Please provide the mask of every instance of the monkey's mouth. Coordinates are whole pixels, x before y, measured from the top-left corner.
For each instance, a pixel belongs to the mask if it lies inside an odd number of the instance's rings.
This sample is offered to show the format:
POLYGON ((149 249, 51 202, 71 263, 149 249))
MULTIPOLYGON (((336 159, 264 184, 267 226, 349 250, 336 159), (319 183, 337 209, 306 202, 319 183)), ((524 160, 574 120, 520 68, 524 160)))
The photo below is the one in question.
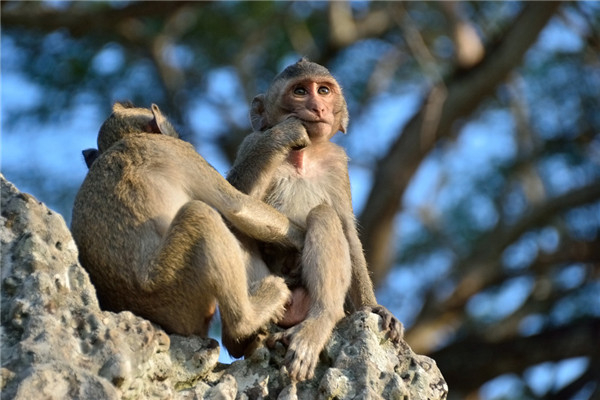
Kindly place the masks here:
POLYGON ((332 125, 329 121, 321 120, 323 119, 308 120, 302 119, 303 123, 310 137, 314 137, 315 135, 320 136, 325 132, 330 130, 332 125))
POLYGON ((293 113, 288 116, 289 119, 289 117, 293 117, 297 118, 304 123, 313 124, 321 123, 330 124, 330 121, 328 121, 324 119, 309 112, 302 112, 300 113, 293 113))
POLYGON ((322 120, 317 120, 313 121, 303 121, 303 124, 305 127, 309 137, 311 140, 317 140, 329 136, 332 132, 332 125, 330 122, 322 120))
POLYGON ((318 123, 322 123, 329 124, 329 122, 325 120, 316 118, 301 118, 302 121, 306 123, 316 124, 318 123))

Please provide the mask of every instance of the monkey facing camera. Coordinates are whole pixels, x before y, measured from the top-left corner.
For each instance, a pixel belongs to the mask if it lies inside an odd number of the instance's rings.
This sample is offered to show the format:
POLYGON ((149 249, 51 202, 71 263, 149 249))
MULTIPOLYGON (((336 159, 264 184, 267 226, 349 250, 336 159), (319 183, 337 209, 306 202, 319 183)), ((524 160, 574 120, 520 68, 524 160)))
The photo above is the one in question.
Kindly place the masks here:
POLYGON ((170 333, 206 335, 217 303, 220 309, 224 334, 235 341, 241 342, 269 323, 282 317, 291 293, 282 278, 270 274, 261 258, 253 256, 250 250, 252 241, 269 243, 297 251, 303 247, 304 230, 270 206, 235 189, 187 143, 179 139, 177 133, 155 104, 149 109, 116 103, 111 116, 103 123, 98 135, 98 150, 90 149, 83 152, 90 169, 75 199, 72 220, 72 233, 79 250, 80 262, 89 273, 103 308, 114 311, 128 310, 157 323, 170 333))
POLYGON ((349 119, 347 107, 340 85, 324 66, 302 59, 287 68, 276 77, 266 92, 255 97, 251 109, 251 121, 254 132, 247 136, 241 145, 228 179, 237 189, 274 207, 307 231, 303 250, 296 250, 269 243, 262 246, 262 256, 270 270, 286 277, 293 290, 292 302, 283 321, 289 328, 270 337, 266 343, 273 345, 279 341, 289 346, 284 361, 293 380, 311 379, 321 351, 328 340, 335 325, 346 313, 359 309, 367 309, 380 315, 390 340, 399 341, 403 334, 402 324, 383 306, 378 305, 357 231, 352 205, 346 152, 330 140, 339 130, 345 133, 349 119))

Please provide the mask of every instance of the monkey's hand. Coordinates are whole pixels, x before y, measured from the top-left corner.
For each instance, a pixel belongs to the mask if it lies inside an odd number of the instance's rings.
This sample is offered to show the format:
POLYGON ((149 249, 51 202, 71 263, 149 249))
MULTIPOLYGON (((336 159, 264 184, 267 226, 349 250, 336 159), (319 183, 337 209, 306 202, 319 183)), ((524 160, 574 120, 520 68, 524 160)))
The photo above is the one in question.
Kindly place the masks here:
POLYGON ((267 132, 272 138, 275 141, 282 147, 288 150, 299 150, 310 145, 310 140, 306 129, 301 120, 295 117, 290 117, 279 123, 269 130, 267 132))
POLYGON ((397 343, 403 338, 404 334, 404 329, 402 323, 385 307, 381 305, 374 306, 367 306, 363 307, 364 312, 365 311, 374 313, 378 315, 382 318, 382 331, 388 331, 388 337, 392 342, 397 343))

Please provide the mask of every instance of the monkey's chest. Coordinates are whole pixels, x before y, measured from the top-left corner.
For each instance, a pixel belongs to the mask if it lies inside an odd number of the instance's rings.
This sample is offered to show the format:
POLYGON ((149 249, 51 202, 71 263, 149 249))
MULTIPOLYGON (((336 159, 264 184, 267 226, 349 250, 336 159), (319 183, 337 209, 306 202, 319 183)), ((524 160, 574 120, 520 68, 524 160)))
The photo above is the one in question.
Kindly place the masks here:
POLYGON ((275 178, 264 201, 278 210, 300 226, 305 227, 307 214, 315 207, 321 204, 326 204, 333 205, 332 197, 328 189, 329 185, 325 184, 323 179, 297 177, 288 175, 283 175, 275 178))

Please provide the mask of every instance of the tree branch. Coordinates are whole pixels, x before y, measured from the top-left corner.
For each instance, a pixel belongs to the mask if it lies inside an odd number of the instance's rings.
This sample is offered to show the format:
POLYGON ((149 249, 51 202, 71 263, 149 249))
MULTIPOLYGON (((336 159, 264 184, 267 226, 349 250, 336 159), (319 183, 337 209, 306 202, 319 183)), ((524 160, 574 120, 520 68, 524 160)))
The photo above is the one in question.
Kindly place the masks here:
POLYGON ((88 35, 101 33, 105 35, 115 31, 117 26, 126 21, 133 18, 150 17, 156 16, 163 17, 191 3, 201 6, 203 2, 181 1, 174 2, 136 2, 124 7, 115 7, 104 5, 91 5, 87 3, 74 2, 69 6, 68 10, 52 8, 42 3, 28 2, 24 4, 18 2, 2 3, 2 27, 18 27, 45 32, 52 32, 59 29, 67 29, 73 37, 83 37, 88 35))
POLYGON ((449 308, 462 308, 468 299, 487 285, 489 281, 495 280, 498 274, 502 274, 502 269, 498 268, 502 252, 528 230, 542 225, 556 214, 578 206, 594 202, 600 200, 600 186, 596 181, 590 184, 573 190, 551 199, 525 213, 523 218, 513 225, 507 226, 501 226, 483 237, 475 246, 476 250, 468 258, 460 260, 455 264, 464 266, 462 273, 463 279, 445 303, 449 308))
POLYGON ((355 19, 349 2, 345 1, 335 1, 329 3, 329 11, 328 15, 329 19, 330 34, 329 43, 330 50, 336 51, 352 44, 359 40, 371 37, 378 37, 387 31, 392 27, 394 22, 389 11, 385 8, 382 9, 372 8, 367 15, 360 19, 355 19))
POLYGON ((495 377, 505 373, 520 373, 530 366, 547 361, 558 361, 572 357, 587 356, 597 361, 600 356, 598 341, 600 334, 600 318, 591 318, 575 322, 568 326, 551 329, 529 337, 517 337, 492 344, 477 337, 467 337, 429 355, 437 362, 450 388, 462 392, 469 392, 495 377))
MULTIPOLYGON (((364 246, 375 284, 379 284, 386 274, 390 264, 390 240, 392 236, 395 216, 405 189, 423 159, 434 146, 437 139, 450 135, 452 125, 457 119, 474 111, 478 104, 487 96, 504 80, 510 71, 519 65, 524 55, 559 6, 558 2, 532 2, 527 4, 521 13, 493 49, 489 50, 481 63, 451 78, 446 84, 446 98, 444 102, 428 101, 408 123, 388 152, 378 163, 375 170, 375 179, 365 209, 360 219, 364 246), (437 123, 426 120, 428 115, 439 115, 437 123), (440 108, 432 111, 429 105, 440 108)), ((437 87, 432 89, 432 93, 439 91, 437 87)))
POLYGON ((527 213, 521 220, 512 225, 494 230, 480 239, 478 244, 474 246, 475 250, 469 257, 459 260, 455 263, 454 270, 461 266, 461 279, 452 293, 441 304, 433 294, 428 297, 413 327, 407 332, 406 339, 417 352, 427 352, 436 345, 434 338, 439 336, 440 328, 452 326, 456 326, 464 316, 464 307, 471 296, 490 286, 503 280, 503 271, 500 264, 501 255, 505 248, 516 240, 526 231, 540 225, 560 212, 578 206, 597 201, 600 197, 600 185, 594 182, 585 186, 551 199, 527 213))

